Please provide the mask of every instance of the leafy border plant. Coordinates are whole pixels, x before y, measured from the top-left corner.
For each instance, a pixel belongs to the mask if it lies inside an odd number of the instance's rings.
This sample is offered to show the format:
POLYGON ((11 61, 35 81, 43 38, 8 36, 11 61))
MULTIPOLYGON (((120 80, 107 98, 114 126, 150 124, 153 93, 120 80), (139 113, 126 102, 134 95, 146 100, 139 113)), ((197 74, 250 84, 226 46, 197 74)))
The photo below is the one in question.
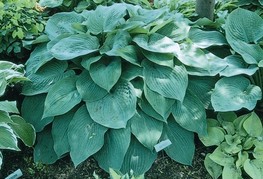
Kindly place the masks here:
POLYGON ((171 12, 166 8, 154 10, 148 10, 141 7, 122 3, 116 3, 111 6, 99 6, 94 10, 80 12, 64 12, 55 14, 48 20, 45 30, 48 41, 40 43, 31 54, 26 64, 26 75, 31 80, 24 85, 22 94, 26 95, 22 105, 22 116, 33 125, 38 133, 38 139, 34 151, 34 160, 44 163, 53 163, 68 153, 76 166, 91 156, 97 160, 101 168, 107 171, 111 168, 122 173, 129 173, 132 168, 135 178, 149 169, 157 156, 154 146, 162 141, 169 140, 173 144, 163 149, 169 157, 181 163, 190 165, 194 154, 194 131, 201 136, 206 134, 206 109, 212 108, 223 111, 229 110, 229 105, 233 111, 244 107, 249 109, 253 108, 261 97, 261 90, 242 75, 254 73, 258 68, 240 65, 240 57, 226 54, 223 58, 215 55, 209 48, 213 46, 229 45, 224 36, 219 31, 205 31, 196 26, 191 27, 189 21, 183 18, 182 14, 171 12), (231 104, 224 106, 220 104, 228 104, 230 99, 234 99, 238 96, 239 101, 231 100, 231 104), (218 78, 218 74, 226 77, 218 78))

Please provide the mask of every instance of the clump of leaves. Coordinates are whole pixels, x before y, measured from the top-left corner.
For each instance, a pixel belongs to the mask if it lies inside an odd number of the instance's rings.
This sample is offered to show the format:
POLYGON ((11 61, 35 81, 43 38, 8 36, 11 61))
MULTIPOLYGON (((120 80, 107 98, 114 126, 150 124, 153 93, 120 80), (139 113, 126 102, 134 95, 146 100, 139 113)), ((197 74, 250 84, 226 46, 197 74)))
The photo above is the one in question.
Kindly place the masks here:
MULTIPOLYGON (((16 101, 0 101, 0 149, 3 150, 14 150, 19 151, 18 144, 18 138, 22 140, 26 146, 33 146, 36 137, 34 129, 32 125, 27 123, 23 118, 19 116, 19 112, 16 106, 16 101)), ((4 61, 0 61, 0 97, 4 95, 6 87, 9 85, 24 81, 25 81, 23 66, 14 64, 10 62, 4 61)), ((1 151, 0 152, 0 170, 3 161, 3 157, 1 151)))
MULTIPOLYGON (((164 141, 170 141, 171 145, 163 148, 167 155, 180 163, 190 165, 194 154, 194 132, 202 135, 206 135, 206 109, 211 108, 224 111, 229 110, 230 105, 223 106, 231 100, 233 106, 230 110, 237 110, 244 107, 250 109, 256 105, 257 100, 261 98, 260 88, 251 84, 242 74, 253 74, 257 69, 229 62, 225 59, 229 54, 217 56, 209 51, 210 46, 228 46, 226 39, 221 33, 216 31, 205 31, 197 27, 189 27, 190 22, 177 13, 171 13, 168 8, 150 10, 137 6, 121 3, 110 6, 99 6, 94 10, 86 10, 81 13, 71 12, 64 12, 55 14, 48 20, 45 30, 48 42, 40 43, 31 54, 26 64, 27 77, 31 80, 23 86, 23 94, 26 95, 22 105, 22 116, 29 122, 33 124, 38 134, 38 139, 34 151, 34 160, 44 163, 53 163, 68 153, 76 166, 88 158, 92 156, 97 160, 101 168, 107 171, 112 168, 126 174, 132 169, 136 177, 146 172, 151 166, 157 156, 157 152, 154 147, 164 141), (223 77, 217 81, 219 73, 223 77), (238 101, 232 100, 238 96, 238 101)), ((238 57, 234 56, 234 61, 242 61, 238 57)))
POLYGON ((24 0, 16 1, 10 1, 0 2, 0 25, 1 23, 0 32, 0 53, 11 56, 13 52, 18 58, 24 55, 22 52, 23 45, 22 40, 31 40, 37 37, 43 32, 44 28, 44 22, 40 13, 34 9, 36 1, 24 0))
POLYGON ((218 113, 218 120, 212 119, 208 119, 208 136, 199 137, 205 146, 218 146, 212 154, 207 154, 205 161, 205 166, 210 175, 215 179, 219 177, 222 173, 222 179, 231 178, 243 178, 242 172, 246 172, 252 179, 263 178, 263 160, 262 156, 263 146, 263 130, 261 121, 259 117, 254 112, 238 117, 232 112, 227 113, 218 113))

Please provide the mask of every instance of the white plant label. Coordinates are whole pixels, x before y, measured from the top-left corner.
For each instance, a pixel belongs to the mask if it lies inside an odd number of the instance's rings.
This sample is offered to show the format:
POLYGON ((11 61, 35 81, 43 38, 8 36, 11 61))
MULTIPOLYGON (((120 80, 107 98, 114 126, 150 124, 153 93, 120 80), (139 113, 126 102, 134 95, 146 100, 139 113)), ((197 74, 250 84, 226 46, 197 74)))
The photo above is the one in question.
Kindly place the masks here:
POLYGON ((154 146, 154 147, 156 151, 157 152, 158 152, 171 145, 173 143, 168 139, 165 140, 160 142, 154 146))

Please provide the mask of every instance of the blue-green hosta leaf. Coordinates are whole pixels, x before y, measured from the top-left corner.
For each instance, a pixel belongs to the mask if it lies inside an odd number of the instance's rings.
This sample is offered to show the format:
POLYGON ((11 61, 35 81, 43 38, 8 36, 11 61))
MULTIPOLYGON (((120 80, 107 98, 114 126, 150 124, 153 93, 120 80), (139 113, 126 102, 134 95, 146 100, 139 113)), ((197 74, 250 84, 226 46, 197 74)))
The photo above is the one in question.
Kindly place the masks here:
POLYGON ((212 104, 213 108, 217 111, 235 111, 244 108, 251 110, 255 107, 258 99, 259 101, 262 97, 261 89, 257 86, 253 85, 251 85, 248 79, 242 76, 236 76, 234 77, 225 77, 221 79, 216 83, 215 88, 212 94, 211 99, 212 104))
POLYGON ((68 140, 68 127, 76 111, 74 107, 72 110, 71 110, 67 113, 66 114, 55 117, 52 124, 52 129, 51 131, 54 142, 54 150, 56 153, 58 157, 60 157, 65 154, 65 153, 70 152, 70 148, 68 140))
POLYGON ((65 33, 67 34, 62 34, 53 39, 48 42, 46 47, 50 54, 50 52, 53 46, 61 40, 65 38, 69 37, 73 34, 71 34, 65 33))
POLYGON ((27 75, 29 75, 33 73, 37 73, 35 72, 42 66, 53 58, 52 54, 47 50, 47 44, 42 44, 38 46, 37 46, 32 53, 31 53, 29 58, 26 63, 27 69, 27 75))
POLYGON ((92 64, 99 61, 102 57, 101 55, 97 56, 92 56, 86 55, 88 56, 84 56, 82 59, 81 64, 85 69, 89 71, 90 69, 91 64, 92 64))
POLYGON ((20 149, 18 147, 18 142, 16 137, 17 137, 16 135, 10 126, 4 123, 0 123, 0 137, 1 135, 0 140, 1 138, 0 143, 0 149, 6 149, 19 151, 20 149))
POLYGON ((188 83, 188 76, 186 71, 184 67, 182 66, 176 66, 173 68, 162 66, 158 66, 149 62, 145 61, 144 60, 143 66, 144 68, 143 73, 145 78, 145 82, 150 89, 160 94, 165 97, 175 99, 182 101, 184 98, 186 90, 188 83))
POLYGON ((171 118, 168 119, 168 124, 165 124, 161 138, 161 142, 162 141, 169 139, 170 140, 172 144, 166 148, 164 149, 167 155, 174 160, 180 163, 187 165, 191 165, 193 158, 195 149, 194 140, 194 136, 193 132, 191 132, 183 128, 178 124, 176 123, 175 119, 171 118))
POLYGON ((29 123, 33 125, 37 133, 43 130, 46 125, 53 121, 53 117, 42 118, 44 109, 44 103, 46 98, 46 94, 39 94, 41 95, 28 96, 24 98, 22 105, 21 113, 23 118, 29 123))
POLYGON ((216 79, 215 78, 207 77, 193 77, 189 79, 188 90, 200 99, 204 105, 204 106, 207 110, 211 103, 211 95, 215 85, 216 81, 216 79))
POLYGON ((170 98, 166 98, 161 95, 158 93, 153 91, 146 85, 144 85, 144 93, 145 97, 154 110, 159 114, 165 119, 167 119, 169 115, 170 115, 172 111, 172 107, 176 100, 170 98))
POLYGON ((52 164, 56 162, 59 158, 56 154, 53 147, 54 143, 51 133, 51 130, 46 128, 47 129, 45 129, 37 134, 37 142, 35 146, 34 147, 34 162, 40 162, 44 164, 52 164))
POLYGON ((4 111, 0 111, 0 123, 12 123, 12 121, 8 112, 4 111))
POLYGON ((135 177, 140 175, 144 173, 149 170, 153 163, 157 157, 157 153, 153 152, 142 145, 136 138, 132 138, 131 143, 126 154, 122 165, 121 172, 124 173, 128 173, 132 170, 133 172, 135 177))
POLYGON ((120 170, 126 153, 130 144, 131 136, 131 132, 130 127, 128 127, 124 129, 112 129, 108 131, 105 135, 105 141, 103 146, 94 156, 95 158, 98 162, 99 166, 105 170, 105 171, 109 171, 109 168, 112 168, 116 170, 120 170))
POLYGON ((76 85, 77 89, 83 100, 87 102, 91 102, 95 101, 100 100, 108 94, 108 92, 104 89, 99 86, 94 82, 90 76, 90 75, 89 71, 84 70, 78 78, 76 85))
POLYGON ((190 131, 196 132, 200 135, 205 135, 207 132, 206 113, 203 103, 200 101, 198 97, 189 91, 188 91, 183 101, 183 102, 178 101, 174 104, 173 108, 172 113, 177 123, 182 127, 190 131))
POLYGON ((123 17, 126 15, 126 8, 125 4, 115 4, 113 5, 108 7, 104 6, 99 6, 93 11, 88 14, 88 19, 86 22, 87 27, 89 31, 93 34, 97 35, 103 32, 109 32, 113 31, 116 27, 117 26, 124 23, 125 22, 123 17))
POLYGON ((67 62, 63 61, 51 61, 46 64, 35 73, 32 74, 28 76, 28 77, 30 81, 24 83, 23 87, 22 92, 25 95, 34 95, 48 92, 49 89, 58 81, 66 77, 72 76, 75 74, 73 70, 65 71, 69 67, 68 66, 67 62))
POLYGON ((143 112, 157 120, 162 121, 166 123, 167 122, 167 118, 163 118, 160 114, 157 113, 149 103, 144 97, 145 96, 143 96, 138 103, 138 104, 142 110, 143 112))
POLYGON ((77 78, 75 77, 70 77, 62 79, 58 82, 50 89, 48 93, 45 101, 43 118, 60 115, 64 114, 69 111, 81 101, 81 96, 78 92, 76 88, 76 82, 77 78))
POLYGON ((246 131, 249 135, 249 136, 256 137, 260 137, 263 131, 263 129, 262 124, 260 118, 255 114, 257 113, 252 112, 250 116, 244 121, 243 126, 246 131))
POLYGON ((229 76, 234 76, 242 74, 245 74, 251 76, 258 70, 258 67, 255 65, 248 65, 240 56, 234 55, 232 55, 225 58, 227 65, 225 69, 219 73, 222 76, 231 77, 229 76))
POLYGON ((108 91, 109 92, 115 84, 116 84, 120 77, 122 72, 121 61, 122 60, 116 57, 113 59, 109 59, 105 62, 108 64, 104 64, 102 61, 94 63, 90 66, 90 75, 93 81, 102 88, 108 91), (109 62, 107 61, 110 60, 109 62))
POLYGON ((83 104, 78 110, 75 114, 68 127, 68 140, 70 147, 70 155, 73 162, 75 166, 79 165, 79 164, 98 151, 99 151, 104 144, 104 135, 107 130, 108 129, 98 124, 92 120, 85 106, 83 104))
POLYGON ((58 6, 62 5, 63 1, 64 0, 40 0, 39 2, 40 6, 44 7, 55 8, 53 7, 58 7, 58 6))
POLYGON ((253 179, 259 179, 263 178, 263 161, 258 159, 250 160, 248 158, 244 164, 244 169, 247 174, 253 179))
POLYGON ((16 101, 0 101, 0 110, 3 111, 11 113, 15 113, 18 114, 19 112, 16 106, 16 104, 17 106, 16 101))
POLYGON ((221 142, 223 142, 225 134, 224 133, 222 129, 222 128, 215 126, 216 127, 213 126, 209 127, 208 127, 207 131, 207 135, 201 136, 199 134, 199 138, 205 146, 211 146, 218 145, 216 146, 220 145, 221 142))
POLYGON ((145 50, 142 50, 143 55, 149 60, 154 63, 158 64, 159 65, 171 67, 175 66, 174 65, 174 60, 173 62, 174 56, 173 54, 165 53, 156 53, 145 50))
POLYGON ((136 110, 136 99, 137 101, 135 90, 131 83, 129 82, 121 82, 116 85, 116 86, 114 90, 110 93, 109 93, 103 98, 99 100, 91 102, 86 102, 87 108, 93 120, 102 125, 107 127, 116 129, 121 128, 125 128, 126 126, 127 121, 135 114, 136 110))
POLYGON ((109 56, 118 56, 118 50, 127 46, 128 46, 131 41, 132 40, 130 35, 127 31, 119 30, 116 34, 114 33, 108 35, 102 47, 100 48, 100 52, 101 54, 105 54, 109 56))
POLYGON ((263 21, 261 17, 254 12, 239 8, 235 10, 228 16, 226 23, 226 37, 228 42, 234 50, 240 54, 248 64, 256 64, 261 60, 262 60, 263 51, 259 44, 257 44, 258 42, 263 36, 262 27, 263 29, 263 21), (255 43, 253 44, 250 43, 255 43))
POLYGON ((132 45, 129 45, 127 46, 117 50, 117 55, 121 57, 125 60, 135 65, 140 66, 141 62, 138 56, 138 52, 139 50, 136 46, 132 45))
MULTIPOLYGON (((121 78, 126 80, 129 81, 133 80, 138 77, 143 78, 143 68, 136 65, 130 64, 125 64, 125 69, 122 71, 121 78)), ((138 88, 141 90, 142 90, 142 88, 138 88)))
POLYGON ((133 135, 137 138, 140 143, 149 149, 152 150, 157 143, 161 136, 163 128, 163 124, 162 122, 155 119, 150 116, 139 110, 138 113, 135 114, 131 120, 131 127, 133 135))
POLYGON ((25 121, 22 117, 16 115, 12 115, 11 118, 13 122, 9 124, 17 136, 18 137, 22 140, 25 145, 28 146, 32 147, 34 144, 36 137, 35 130, 33 126, 25 121))
POLYGON ((205 158, 204 163, 205 167, 208 172, 212 177, 214 179, 220 178, 219 177, 222 173, 222 166, 221 166, 214 162, 209 158, 210 154, 207 154, 205 158))
POLYGON ((179 45, 176 43, 171 39, 165 36, 160 34, 154 33, 155 34, 148 35, 144 34, 140 34, 134 37, 133 40, 137 45, 144 49, 152 52, 161 53, 168 53, 177 54, 179 51, 179 45))
POLYGON ((76 35, 72 35, 68 37, 64 38, 57 43, 51 48, 51 52, 54 57, 60 60, 68 60, 81 56, 89 54, 93 52, 98 51, 99 45, 100 47, 99 41, 97 37, 86 34, 78 34, 76 35))
POLYGON ((210 46, 216 46, 227 45, 227 42, 224 36, 224 35, 217 31, 204 31, 198 28, 191 28, 189 32, 189 38, 191 39, 195 46, 196 46, 200 48, 206 48, 210 46))
POLYGON ((227 178, 232 179, 243 179, 241 169, 236 167, 234 164, 233 162, 233 164, 224 166, 222 173, 222 178, 227 179, 227 178))
POLYGON ((197 47, 192 44, 182 44, 181 46, 182 48, 180 53, 179 54, 178 58, 182 63, 186 65, 187 70, 189 74, 197 76, 214 76, 224 69, 227 65, 226 61, 208 51, 201 49, 197 47))
POLYGON ((45 32, 48 36, 50 40, 51 40, 62 34, 66 34, 66 33, 70 34, 74 34, 75 31, 73 27, 72 26, 73 23, 81 23, 84 19, 81 15, 76 13, 77 12, 60 12, 62 13, 57 13, 52 16, 52 18, 51 16, 47 22, 45 29, 45 32))

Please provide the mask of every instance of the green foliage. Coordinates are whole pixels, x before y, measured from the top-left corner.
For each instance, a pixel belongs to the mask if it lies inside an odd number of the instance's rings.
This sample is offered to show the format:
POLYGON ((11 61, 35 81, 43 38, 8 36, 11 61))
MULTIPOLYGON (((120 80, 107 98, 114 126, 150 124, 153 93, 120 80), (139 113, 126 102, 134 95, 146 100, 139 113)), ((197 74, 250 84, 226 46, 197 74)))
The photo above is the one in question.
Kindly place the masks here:
POLYGON ((22 105, 22 116, 35 127, 38 132, 38 138, 34 152, 35 162, 52 163, 68 153, 76 166, 88 158, 92 156, 97 160, 101 168, 108 172, 110 168, 126 173, 133 169, 135 177, 147 172, 158 155, 153 146, 163 141, 169 140, 172 144, 164 149, 167 155, 180 163, 190 165, 194 154, 194 131, 201 136, 207 133, 206 109, 213 109, 221 111, 238 110, 242 108, 253 109, 261 96, 261 89, 253 84, 242 75, 252 75, 259 69, 253 64, 248 64, 238 55, 231 55, 227 41, 222 33, 214 30, 206 31, 196 24, 190 27, 191 22, 183 17, 180 13, 170 12, 170 8, 164 8, 153 10, 145 9, 141 7, 123 3, 116 3, 111 6, 99 6, 94 10, 85 10, 81 13, 71 12, 64 12, 55 14, 48 20, 45 30, 48 41, 42 41, 31 54, 26 64, 26 74, 30 81, 25 83, 22 93, 26 95, 22 105), (232 102, 233 108, 220 105, 232 102), (237 96, 241 102, 231 101, 237 96), (239 82, 232 87, 232 80, 239 82), (214 47, 219 48, 218 52, 213 51, 214 47), (227 52, 221 46, 228 47, 227 52))
POLYGON ((22 53, 23 49, 23 40, 30 40, 34 39, 42 33, 44 29, 44 22, 40 13, 35 10, 34 8, 36 1, 23 0, 19 1, 13 0, 15 1, 8 1, 0 2, 0 25, 1 23, 0 32, 0 43, 1 45, 0 50, 0 54, 7 55, 12 55, 13 53, 18 57, 26 55, 22 53))
POLYGON ((261 178, 263 177, 263 157, 262 159, 263 141, 262 139, 263 135, 263 129, 261 121, 259 117, 254 112, 244 115, 237 117, 234 112, 220 113, 217 115, 218 120, 212 119, 208 119, 208 136, 199 136, 199 137, 205 146, 212 146, 216 145, 217 147, 212 154, 207 154, 206 158, 204 163, 207 170, 212 177, 216 179, 222 174, 222 179, 231 178, 242 178, 242 172, 246 172, 252 179, 261 178))
MULTIPOLYGON (((5 101, 1 100, 0 103, 0 149, 14 150, 19 151, 18 144, 18 139, 21 139, 26 146, 33 146, 35 140, 36 134, 35 136, 35 131, 32 125, 26 122, 23 118, 19 116, 19 112, 16 106, 16 101, 5 101)), ((1 98, 4 94, 8 85, 14 84, 20 82, 27 80, 24 76, 23 66, 14 64, 10 62, 4 61, 0 61, 0 96, 1 98)), ((0 151, 0 169, 3 162, 3 157, 0 151)))

